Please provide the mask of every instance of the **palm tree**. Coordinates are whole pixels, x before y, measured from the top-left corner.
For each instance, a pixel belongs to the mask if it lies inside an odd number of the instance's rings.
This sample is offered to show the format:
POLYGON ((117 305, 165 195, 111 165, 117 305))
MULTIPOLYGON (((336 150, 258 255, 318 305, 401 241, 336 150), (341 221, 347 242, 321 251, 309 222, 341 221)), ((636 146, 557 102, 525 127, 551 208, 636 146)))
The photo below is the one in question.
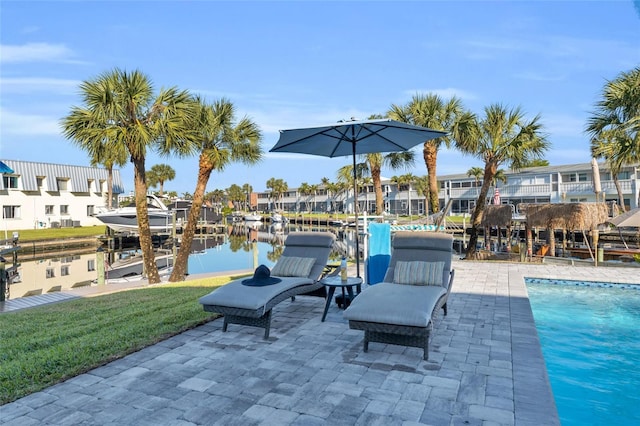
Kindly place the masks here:
POLYGON ((313 209, 312 211, 316 212, 316 197, 319 186, 318 184, 312 184, 310 185, 309 186, 309 190, 310 192, 313 196, 313 209))
MULTIPOLYGON (((288 186, 286 182, 282 179, 270 178, 266 183, 266 187, 271 190, 271 196, 275 204, 277 210, 278 208, 278 201, 280 201, 282 197, 288 190, 288 186)), ((280 209, 285 210, 281 204, 280 209)))
POLYGON ((428 176, 424 176, 416 177, 414 184, 414 186, 418 195, 425 198, 425 214, 429 215, 428 214, 428 206, 429 198, 428 200, 429 189, 429 185, 428 176))
POLYGON ((545 159, 541 159, 535 158, 529 161, 525 162, 521 167, 522 168, 541 167, 545 167, 549 166, 549 161, 545 159))
POLYGON ((311 193, 310 185, 306 182, 302 182, 298 188, 298 193, 304 200, 305 198, 304 204, 305 202, 305 211, 309 211, 310 210, 309 203, 309 196, 311 193))
POLYGON ((222 171, 229 163, 238 162, 248 165, 255 164, 261 160, 262 154, 260 143, 262 135, 258 126, 250 119, 245 117, 236 122, 234 105, 227 99, 216 100, 213 104, 206 104, 203 99, 197 97, 196 110, 196 116, 192 123, 193 130, 197 132, 198 148, 200 152, 197 180, 192 203, 186 225, 183 230, 181 243, 169 281, 174 282, 183 280, 187 270, 188 258, 204 199, 204 195, 212 171, 222 171))
POLYGON ((173 154, 187 156, 192 154, 194 148, 192 127, 194 103, 189 93, 175 88, 164 89, 154 96, 152 83, 148 77, 139 71, 128 72, 117 68, 80 84, 84 107, 73 107, 69 115, 62 119, 63 131, 66 137, 73 140, 95 158, 94 154, 101 145, 111 158, 119 159, 123 155, 128 155, 134 166, 134 183, 140 247, 142 251, 144 267, 148 275, 149 283, 159 283, 160 279, 154 255, 146 201, 147 189, 145 162, 148 151, 154 149, 165 155, 173 154))
POLYGON ((158 164, 151 167, 147 174, 148 187, 155 187, 157 183, 159 186, 159 195, 162 197, 164 193, 164 188, 163 188, 165 181, 170 181, 175 179, 175 171, 170 165, 164 164, 158 164))
MULTIPOLYGON (((349 192, 354 186, 354 181, 353 165, 346 165, 338 169, 337 176, 337 180, 338 182, 346 193, 345 202, 349 192)), ((367 172, 368 168, 366 163, 356 163, 356 178, 355 186, 359 188, 362 186, 362 181, 364 176, 367 172)), ((354 194, 354 212, 359 211, 359 207, 358 194, 354 194)))
POLYGON ((472 177, 474 177, 476 186, 477 187, 479 183, 480 179, 483 176, 484 172, 484 168, 475 166, 470 168, 467 172, 467 176, 472 177))
POLYGON ((533 158, 540 158, 548 147, 548 141, 542 131, 539 115, 527 122, 520 107, 509 109, 499 104, 492 104, 484 109, 484 118, 464 127, 456 135, 457 146, 465 153, 475 156, 485 162, 482 186, 472 216, 472 227, 469 243, 466 254, 467 259, 475 257, 477 240, 488 192, 500 165, 507 163, 512 169, 517 170, 533 158))
POLYGON ((242 189, 245 195, 245 210, 250 210, 250 196, 253 191, 253 187, 248 183, 244 183, 246 184, 243 184, 242 189))
POLYGON ((404 106, 392 105, 388 114, 390 118, 407 123, 447 132, 445 136, 426 141, 423 146, 423 155, 429 181, 429 205, 432 212, 439 211, 439 192, 436 168, 438 152, 443 143, 448 148, 454 140, 459 127, 463 128, 468 126, 473 117, 471 113, 464 110, 461 100, 455 96, 446 101, 436 94, 430 94, 424 95, 416 94, 409 103, 404 106))
POLYGON ((384 154, 378 153, 372 153, 363 155, 363 169, 364 173, 370 175, 374 186, 376 209, 376 214, 381 215, 384 210, 384 195, 382 190, 381 175, 381 171, 383 167, 388 167, 393 170, 406 169, 413 166, 415 155, 413 151, 404 151, 384 154))
POLYGON ((334 209, 334 203, 335 187, 333 183, 331 182, 329 178, 325 177, 324 176, 321 180, 321 185, 326 191, 327 195, 327 199, 329 202, 329 206, 327 207, 327 211, 333 211, 334 209))
POLYGON ((609 168, 610 173, 615 185, 618 198, 618 204, 624 211, 625 207, 624 198, 621 185, 619 179, 619 175, 625 163, 632 163, 636 161, 633 156, 626 157, 619 154, 623 147, 615 141, 614 132, 608 131, 603 131, 591 138, 591 148, 592 156, 596 158, 604 158, 609 168))
POLYGON ((225 198, 225 193, 223 190, 219 189, 215 189, 215 190, 209 192, 205 195, 205 199, 210 201, 216 210, 217 214, 221 212, 221 208, 220 207, 222 203, 225 198))
POLYGON ((412 173, 408 173, 400 176, 396 181, 400 185, 406 185, 407 187, 408 210, 408 216, 411 217, 411 196, 412 184, 416 178, 412 173))
MULTIPOLYGON (((640 161, 640 66, 630 71, 621 73, 613 80, 606 83, 603 89, 602 99, 596 103, 596 109, 588 120, 586 130, 591 136, 591 146, 592 154, 597 158, 604 158, 610 167, 614 182, 617 182, 617 176, 623 165, 640 161)), ((621 190, 617 191, 620 203, 624 207, 621 190)), ((620 183, 616 183, 618 189, 620 183)))
POLYGON ((229 198, 232 203, 235 210, 239 211, 243 209, 243 202, 246 196, 246 195, 240 186, 236 184, 232 184, 226 190, 227 195, 228 193, 229 198))

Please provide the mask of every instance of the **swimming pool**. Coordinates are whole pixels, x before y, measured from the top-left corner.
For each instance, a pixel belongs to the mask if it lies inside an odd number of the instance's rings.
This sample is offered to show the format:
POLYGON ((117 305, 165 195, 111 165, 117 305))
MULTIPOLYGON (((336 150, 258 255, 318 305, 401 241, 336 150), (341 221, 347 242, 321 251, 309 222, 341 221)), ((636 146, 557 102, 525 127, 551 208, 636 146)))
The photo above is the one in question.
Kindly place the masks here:
POLYGON ((562 425, 589 425, 640 424, 640 369, 636 366, 640 356, 640 338, 637 331, 640 326, 640 285, 620 285, 579 281, 526 278, 525 281, 551 384, 562 425))

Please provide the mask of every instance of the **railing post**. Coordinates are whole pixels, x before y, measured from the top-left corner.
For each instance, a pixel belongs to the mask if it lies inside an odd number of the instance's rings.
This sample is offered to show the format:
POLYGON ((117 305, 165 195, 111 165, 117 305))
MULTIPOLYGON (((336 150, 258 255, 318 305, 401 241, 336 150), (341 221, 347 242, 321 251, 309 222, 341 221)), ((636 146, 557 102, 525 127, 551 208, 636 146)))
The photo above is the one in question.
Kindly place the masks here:
POLYGON ((8 283, 8 281, 6 277, 6 272, 5 267, 6 263, 4 258, 0 257, 0 302, 4 302, 6 298, 6 291, 8 283))

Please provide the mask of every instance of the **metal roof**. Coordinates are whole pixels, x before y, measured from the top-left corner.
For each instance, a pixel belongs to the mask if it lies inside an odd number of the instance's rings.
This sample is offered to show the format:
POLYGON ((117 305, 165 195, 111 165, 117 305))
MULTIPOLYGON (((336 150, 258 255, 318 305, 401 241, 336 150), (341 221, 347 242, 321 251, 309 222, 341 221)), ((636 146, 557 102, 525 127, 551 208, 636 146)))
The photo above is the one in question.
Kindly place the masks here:
MULTIPOLYGON (((101 181, 107 181, 108 175, 108 171, 104 168, 56 164, 11 160, 1 160, 15 172, 11 175, 18 175, 21 179, 21 190, 26 191, 39 191, 37 178, 45 178, 43 183, 45 187, 41 189, 48 191, 59 191, 58 184, 60 180, 69 180, 71 183, 69 190, 71 192, 90 192, 89 187, 89 181, 92 180, 97 183, 101 181)), ((124 192, 124 187, 121 178, 119 170, 113 169, 113 194, 120 194, 124 192)), ((0 189, 5 189, 3 180, 0 180, 0 189)))

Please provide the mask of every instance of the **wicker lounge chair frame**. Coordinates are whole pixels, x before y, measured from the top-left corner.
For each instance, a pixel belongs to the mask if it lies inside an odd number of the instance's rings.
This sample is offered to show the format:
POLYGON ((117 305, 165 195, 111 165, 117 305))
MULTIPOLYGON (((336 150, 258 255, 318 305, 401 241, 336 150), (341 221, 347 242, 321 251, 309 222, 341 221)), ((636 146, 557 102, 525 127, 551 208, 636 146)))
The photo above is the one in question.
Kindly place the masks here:
MULTIPOLYGON (((223 314, 224 321, 222 331, 226 332, 229 324, 234 324, 264 328, 264 340, 269 338, 272 313, 272 308, 288 298, 293 302, 296 296, 316 291, 324 288, 318 281, 332 269, 327 268, 327 262, 335 240, 334 234, 327 232, 296 232, 289 234, 285 242, 285 248, 281 256, 314 257, 316 260, 308 277, 282 277, 282 281, 291 280, 300 282, 287 287, 256 309, 248 309, 230 304, 212 304, 206 303, 206 297, 199 299, 205 311, 223 314)), ((256 288, 248 286, 238 287, 241 292, 250 292, 256 288)), ((226 285, 241 286, 240 279, 226 285)))
MULTIPOLYGON (((445 269, 443 273, 443 286, 447 290, 438 297, 430 314, 430 320, 423 326, 417 326, 376 321, 361 321, 350 318, 350 308, 345 311, 345 315, 349 320, 350 329, 364 330, 364 341, 363 348, 364 352, 368 352, 370 342, 416 347, 423 349, 423 359, 428 361, 430 333, 433 327, 433 321, 441 308, 447 316, 447 303, 451 290, 455 274, 455 270, 451 268, 451 259, 453 239, 451 235, 431 232, 397 232, 394 237, 392 257, 383 282, 397 287, 395 291, 402 291, 413 286, 405 286, 398 284, 392 284, 395 264, 400 261, 422 260, 426 261, 445 260, 445 269)), ((379 300, 377 308, 381 314, 385 311, 385 300, 379 300)), ((368 294, 366 290, 354 300, 352 306, 356 305, 359 298, 369 297, 373 292, 368 294)))

